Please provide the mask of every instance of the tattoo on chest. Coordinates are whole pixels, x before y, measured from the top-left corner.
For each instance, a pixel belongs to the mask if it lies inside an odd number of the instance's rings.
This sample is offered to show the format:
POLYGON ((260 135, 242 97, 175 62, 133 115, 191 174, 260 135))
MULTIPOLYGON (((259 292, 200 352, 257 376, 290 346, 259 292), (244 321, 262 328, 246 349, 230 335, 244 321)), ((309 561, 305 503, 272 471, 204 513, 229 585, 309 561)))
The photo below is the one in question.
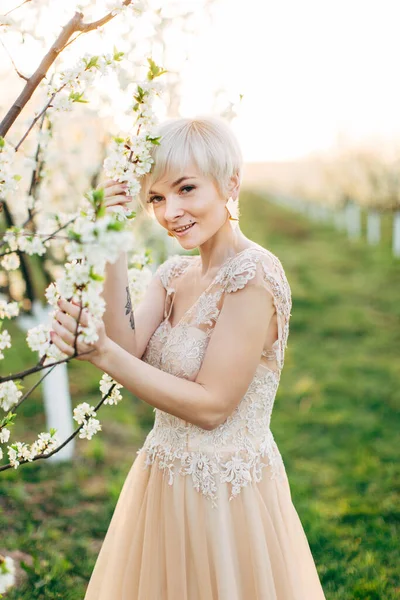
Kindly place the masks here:
POLYGON ((127 302, 125 306, 125 315, 130 315, 130 317, 129 317, 131 329, 134 330, 135 328, 134 316, 133 311, 132 303, 130 293, 128 285, 126 288, 127 298, 127 302))

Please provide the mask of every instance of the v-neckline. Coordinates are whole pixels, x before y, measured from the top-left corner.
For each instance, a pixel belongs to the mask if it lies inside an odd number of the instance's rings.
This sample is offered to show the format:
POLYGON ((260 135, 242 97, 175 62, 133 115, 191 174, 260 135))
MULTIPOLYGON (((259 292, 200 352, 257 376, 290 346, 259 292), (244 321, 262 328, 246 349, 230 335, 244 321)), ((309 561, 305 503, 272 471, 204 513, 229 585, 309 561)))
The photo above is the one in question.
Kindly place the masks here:
MULTIPOLYGON (((210 283, 206 288, 198 297, 195 301, 183 314, 179 320, 175 325, 172 325, 170 321, 170 314, 164 319, 164 323, 167 323, 170 331, 176 329, 181 323, 185 317, 189 312, 193 310, 203 296, 209 289, 214 283, 223 268, 224 268, 228 265, 230 261, 234 259, 246 251, 255 248, 251 247, 247 247, 233 256, 227 258, 218 269, 218 270, 214 277, 210 283)), ((172 301, 174 301, 176 292, 176 288, 170 288, 173 290, 174 294, 172 301)), ((197 257, 201 259, 200 255, 194 255, 197 257)))

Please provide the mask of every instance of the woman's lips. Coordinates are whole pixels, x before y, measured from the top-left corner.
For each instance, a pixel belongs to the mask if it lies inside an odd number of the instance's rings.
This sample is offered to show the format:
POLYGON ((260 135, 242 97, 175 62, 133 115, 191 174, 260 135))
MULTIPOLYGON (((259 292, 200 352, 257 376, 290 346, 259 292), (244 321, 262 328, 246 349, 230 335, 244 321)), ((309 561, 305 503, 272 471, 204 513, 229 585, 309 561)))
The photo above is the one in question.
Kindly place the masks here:
POLYGON ((196 223, 193 223, 190 227, 182 231, 178 232, 179 231, 174 231, 174 235, 176 235, 180 237, 188 233, 193 227, 196 223))

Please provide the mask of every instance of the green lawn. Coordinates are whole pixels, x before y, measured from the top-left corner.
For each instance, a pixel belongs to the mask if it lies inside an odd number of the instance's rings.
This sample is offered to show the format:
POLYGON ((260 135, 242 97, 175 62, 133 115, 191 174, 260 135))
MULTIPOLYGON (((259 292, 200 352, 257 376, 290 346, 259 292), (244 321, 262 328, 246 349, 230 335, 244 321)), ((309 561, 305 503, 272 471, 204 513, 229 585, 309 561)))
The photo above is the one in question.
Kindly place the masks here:
MULTIPOLYGON (((399 444, 395 442, 399 430, 400 378, 399 356, 400 338, 400 260, 392 259, 389 239, 379 248, 370 248, 363 242, 348 242, 344 235, 327 226, 311 223, 302 216, 288 211, 252 194, 243 194, 241 228, 245 234, 280 257, 292 288, 293 305, 286 361, 275 405, 272 428, 286 465, 294 502, 306 532, 328 600, 393 600, 400 596, 398 560, 399 482, 399 444)), ((32 557, 26 586, 4 596, 10 600, 81 600, 125 477, 152 422, 152 409, 125 392, 123 401, 118 407, 104 407, 101 412, 104 431, 90 442, 78 440, 76 462, 72 465, 55 466, 42 461, 0 474, 0 550, 20 550, 32 557)), ((89 364, 76 363, 69 366, 74 403, 97 402, 99 373, 89 364)), ((15 430, 17 439, 32 440, 34 433, 45 428, 39 392, 24 408, 15 430)), ((33 362, 34 357, 23 345, 23 334, 20 342, 7 354, 6 370, 20 368, 33 362)))

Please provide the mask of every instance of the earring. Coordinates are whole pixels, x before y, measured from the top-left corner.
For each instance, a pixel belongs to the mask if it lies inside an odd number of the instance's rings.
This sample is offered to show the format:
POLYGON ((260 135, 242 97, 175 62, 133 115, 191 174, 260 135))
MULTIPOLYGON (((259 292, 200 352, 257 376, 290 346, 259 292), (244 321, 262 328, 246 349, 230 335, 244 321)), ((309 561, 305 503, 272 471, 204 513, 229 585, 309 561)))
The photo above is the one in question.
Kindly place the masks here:
POLYGON ((228 212, 229 218, 229 220, 235 221, 239 221, 238 216, 239 216, 238 209, 238 203, 234 201, 232 197, 230 197, 227 202, 226 204, 226 208, 228 212))
POLYGON ((169 231, 168 232, 168 236, 173 237, 174 237, 173 233, 169 231))

